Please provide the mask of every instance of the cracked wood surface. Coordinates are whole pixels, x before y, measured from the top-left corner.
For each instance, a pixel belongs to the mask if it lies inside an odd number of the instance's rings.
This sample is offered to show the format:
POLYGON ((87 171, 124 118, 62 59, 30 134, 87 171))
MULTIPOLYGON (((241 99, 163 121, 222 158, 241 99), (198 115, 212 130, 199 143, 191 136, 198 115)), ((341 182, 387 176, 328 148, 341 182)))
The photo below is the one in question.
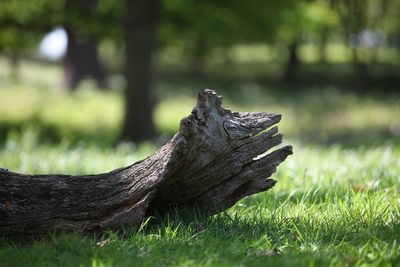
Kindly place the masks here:
POLYGON ((268 153, 268 151, 283 142, 276 126, 266 130, 280 121, 281 115, 262 112, 232 112, 222 107, 222 98, 210 89, 199 91, 197 104, 189 116, 181 120, 179 132, 166 144, 149 157, 130 166, 102 174, 78 176, 51 174, 47 175, 25 175, 2 169, 0 173, 0 233, 43 233, 54 230, 102 231, 108 229, 116 229, 126 226, 137 226, 153 211, 166 212, 171 208, 192 208, 211 215, 228 208, 244 197, 267 190, 274 186, 276 181, 269 178, 292 151, 292 146, 285 146, 268 153))

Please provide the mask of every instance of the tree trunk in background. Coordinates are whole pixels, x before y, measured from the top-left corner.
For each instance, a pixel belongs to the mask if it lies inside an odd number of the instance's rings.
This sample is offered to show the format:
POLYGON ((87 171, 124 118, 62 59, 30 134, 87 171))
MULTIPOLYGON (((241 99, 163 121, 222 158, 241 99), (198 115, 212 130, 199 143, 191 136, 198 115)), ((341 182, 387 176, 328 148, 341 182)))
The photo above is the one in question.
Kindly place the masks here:
POLYGON ((297 54, 298 44, 298 43, 299 42, 295 41, 288 45, 289 55, 288 61, 284 71, 283 80, 286 82, 291 82, 295 80, 295 78, 299 63, 299 59, 297 54))
MULTIPOLYGON (((92 77, 96 82, 99 88, 106 88, 107 86, 105 73, 103 68, 100 63, 97 50, 98 42, 96 38, 92 36, 84 36, 84 38, 79 38, 79 29, 67 22, 64 26, 67 33, 68 41, 66 54, 64 60, 64 83, 65 87, 71 90, 76 89, 80 81, 87 77, 92 77)), ((66 12, 77 12, 86 14, 90 14, 96 8, 97 0, 67 0, 65 6, 66 12)))
POLYGON ((65 87, 71 90, 75 90, 83 79, 87 77, 92 77, 96 82, 99 88, 106 88, 107 86, 105 73, 99 61, 97 49, 97 41, 93 38, 86 40, 78 41, 73 30, 66 26, 66 30, 68 38, 68 42, 66 54, 64 60, 64 83, 65 87))
POLYGON ((124 21, 126 56, 126 64, 125 75, 126 79, 125 98, 125 114, 121 136, 122 140, 140 141, 153 137, 155 133, 152 115, 153 107, 151 97, 152 63, 152 53, 155 42, 155 32, 157 12, 157 0, 126 0, 127 15, 124 21))
POLYGON ((13 51, 8 55, 10 70, 10 79, 14 81, 18 81, 19 79, 20 60, 19 54, 17 51, 13 51))
POLYGON ((207 40, 202 39, 204 38, 200 38, 195 42, 192 53, 191 66, 191 77, 196 80, 200 80, 204 78, 206 63, 206 58, 207 54, 209 51, 209 49, 207 45, 207 40))
POLYGON ((329 32, 327 29, 323 29, 320 33, 320 41, 318 47, 319 59, 320 63, 325 64, 327 61, 326 49, 328 42, 329 32))
POLYGON ((205 63, 205 57, 200 56, 196 56, 192 58, 190 66, 190 73, 191 77, 195 80, 200 80, 204 77, 205 63))
POLYGON ((370 67, 368 63, 362 62, 362 61, 359 57, 358 50, 353 48, 352 51, 352 59, 355 71, 356 79, 356 85, 359 89, 363 91, 368 89, 370 86, 371 78, 370 67))

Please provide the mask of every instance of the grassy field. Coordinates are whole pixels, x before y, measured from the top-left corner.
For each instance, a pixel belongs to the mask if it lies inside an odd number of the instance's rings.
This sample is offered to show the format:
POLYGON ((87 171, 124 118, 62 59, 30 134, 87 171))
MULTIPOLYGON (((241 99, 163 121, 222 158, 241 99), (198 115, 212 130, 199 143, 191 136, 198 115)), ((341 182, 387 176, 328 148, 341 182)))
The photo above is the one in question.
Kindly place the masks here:
MULTIPOLYGON (((235 87, 223 86, 218 88, 225 96, 224 105, 235 110, 260 110, 283 113, 283 120, 280 127, 286 138, 285 142, 294 145, 294 154, 285 161, 273 176, 279 183, 271 190, 245 199, 224 213, 208 218, 193 214, 174 213, 164 218, 149 218, 138 230, 126 229, 118 233, 111 232, 96 236, 86 236, 79 234, 52 234, 38 238, 21 239, 0 237, 0 266, 252 266, 400 266, 400 96, 360 95, 333 87, 311 88, 290 94, 254 83, 246 83, 235 87)), ((117 89, 105 92, 93 91, 89 83, 75 93, 68 93, 58 90, 54 77, 59 73, 55 67, 42 68, 37 76, 27 71, 33 66, 22 66, 23 82, 16 83, 0 78, 0 166, 14 171, 32 173, 57 172, 78 174, 103 172, 129 164, 150 154, 175 132, 180 118, 190 113, 196 89, 183 84, 160 82, 156 83, 156 92, 160 97, 154 116, 158 131, 164 134, 154 143, 114 145, 122 115, 121 91, 117 89)))

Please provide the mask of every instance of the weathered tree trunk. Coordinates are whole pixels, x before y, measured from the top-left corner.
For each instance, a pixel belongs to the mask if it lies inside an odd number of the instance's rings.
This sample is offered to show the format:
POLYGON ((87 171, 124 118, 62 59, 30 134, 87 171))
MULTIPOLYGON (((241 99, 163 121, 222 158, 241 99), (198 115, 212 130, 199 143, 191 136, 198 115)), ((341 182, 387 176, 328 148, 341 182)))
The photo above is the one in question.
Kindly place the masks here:
POLYGON ((107 229, 117 229, 123 226, 136 226, 147 216, 155 211, 166 212, 171 208, 192 208, 208 214, 213 214, 230 207, 243 197, 267 190, 275 185, 276 181, 268 178, 292 151, 291 146, 285 146, 267 154, 266 152, 281 143, 283 137, 277 133, 277 126, 262 132, 280 121, 281 115, 261 112, 232 112, 221 107, 221 97, 211 90, 206 89, 199 93, 197 104, 189 116, 181 120, 179 132, 166 144, 151 156, 130 166, 102 174, 81 176, 59 175, 26 175, 4 170, 0 172, 0 233, 44 233, 50 230, 62 229, 66 231, 76 230, 81 231, 101 231, 107 229))
POLYGON ((126 58, 126 64, 125 75, 126 79, 125 98, 125 113, 121 136, 121 140, 139 141, 153 137, 155 133, 152 115, 153 107, 151 97, 152 63, 152 54, 155 43, 155 34, 157 6, 157 0, 126 0, 127 14, 124 23, 126 58))

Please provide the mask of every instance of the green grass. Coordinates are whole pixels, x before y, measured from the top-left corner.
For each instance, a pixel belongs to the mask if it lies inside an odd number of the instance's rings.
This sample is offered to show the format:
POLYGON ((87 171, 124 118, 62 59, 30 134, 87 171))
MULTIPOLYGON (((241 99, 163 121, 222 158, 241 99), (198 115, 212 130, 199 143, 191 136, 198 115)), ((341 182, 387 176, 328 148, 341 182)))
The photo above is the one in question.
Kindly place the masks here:
MULTIPOLYGON (((225 212, 207 219, 198 214, 186 214, 175 212, 164 218, 150 218, 138 229, 126 229, 120 232, 109 232, 102 235, 54 234, 33 238, 0 237, 0 266, 229 266, 400 266, 400 101, 398 95, 361 95, 335 88, 313 88, 288 94, 256 83, 248 82, 234 86, 221 84, 217 89, 225 95, 224 106, 238 110, 261 110, 283 113, 283 119, 280 128, 287 138, 285 142, 294 145, 294 154, 287 159, 273 176, 279 183, 270 191, 246 198, 225 212)), ((55 67, 43 67, 37 75, 31 74, 32 66, 23 66, 23 82, 15 83, 0 78, 0 166, 23 173, 61 173, 80 174, 104 172, 127 165, 152 153, 160 145, 151 143, 114 145, 122 115, 122 100, 119 88, 106 92, 91 90, 88 83, 75 93, 61 92, 52 77, 57 74, 55 67), (44 78, 38 79, 42 73, 44 78)), ((158 131, 167 134, 159 140, 164 140, 176 131, 180 119, 189 113, 195 102, 193 92, 198 89, 168 82, 157 82, 155 91, 161 97, 154 115, 158 131)))
MULTIPOLYGON (((165 218, 154 218, 144 223, 138 232, 128 229, 120 233, 107 233, 101 236, 83 236, 79 234, 55 234, 32 240, 12 240, 3 237, 0 242, 0 266, 152 266, 156 265, 167 266, 263 266, 267 265, 286 266, 333 266, 354 265, 397 266, 400 262, 400 146, 387 145, 373 148, 345 149, 339 146, 324 147, 294 143, 295 154, 282 165, 274 176, 278 183, 271 191, 244 199, 225 213, 209 218, 175 213, 165 218), (97 244, 106 239, 104 246, 97 244)), ((10 140, 0 154, 0 162, 11 169, 37 173, 46 172, 88 173, 106 171, 129 163, 136 159, 136 155, 129 146, 122 146, 115 149, 102 149, 92 146, 73 147, 41 145, 28 141, 35 136, 27 134, 17 144, 10 140)))
MULTIPOLYGON (((374 95, 360 96, 352 92, 341 92, 338 88, 325 87, 321 89, 313 88, 298 92, 283 94, 273 88, 266 88, 255 84, 247 83, 232 89, 226 86, 222 86, 215 89, 225 95, 224 105, 235 110, 246 111, 255 111, 260 110, 280 113, 284 115, 280 127, 286 136, 307 141, 338 142, 351 144, 358 143, 383 143, 388 139, 393 139, 399 141, 400 137, 400 96, 392 95, 386 98, 374 95)), ((65 141, 76 144, 82 141, 109 146, 114 143, 118 135, 123 112, 122 105, 122 98, 120 90, 101 92, 85 87, 75 93, 70 93, 43 88, 39 85, 17 84, 11 84, 1 89, 0 106, 0 142, 4 142, 12 131, 19 133, 29 128, 38 130, 39 140, 58 143, 65 141)), ((180 119, 189 114, 195 103, 196 94, 192 89, 181 85, 176 92, 168 87, 172 85, 162 82, 158 87, 164 96, 156 106, 154 118, 158 132, 171 136, 177 131, 180 119)))

